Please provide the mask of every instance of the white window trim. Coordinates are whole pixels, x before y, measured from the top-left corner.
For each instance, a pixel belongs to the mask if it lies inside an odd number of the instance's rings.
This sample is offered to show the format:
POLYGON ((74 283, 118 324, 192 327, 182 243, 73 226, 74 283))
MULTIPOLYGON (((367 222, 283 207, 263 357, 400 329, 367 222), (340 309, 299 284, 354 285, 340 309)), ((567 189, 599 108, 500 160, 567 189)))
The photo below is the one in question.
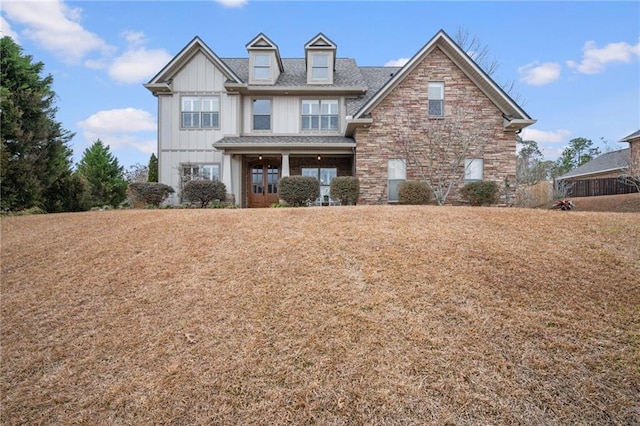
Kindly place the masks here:
POLYGON ((391 182, 398 183, 406 181, 407 171, 407 165, 405 159, 388 159, 388 170, 387 197, 389 203, 395 203, 399 202, 399 198, 397 192, 392 193, 391 188, 391 182))
MULTIPOLYGON (((252 98, 251 107, 252 105, 251 120, 251 126, 252 132, 263 133, 272 133, 273 119, 272 120, 273 113, 273 102, 271 98, 252 98), (255 129, 255 125, 254 120, 256 115, 254 109, 255 101, 259 101, 264 100, 269 101, 269 129, 255 129)), ((264 116, 266 114, 259 114, 260 116, 264 116)))
POLYGON ((271 81, 271 68, 272 64, 271 55, 267 53, 256 53, 253 55, 252 74, 252 80, 257 81, 271 81), (255 71, 259 68, 262 69, 267 69, 267 77, 256 77, 255 71), (268 61, 268 65, 257 65, 256 62, 257 57, 266 57, 268 61))
POLYGON ((469 158, 464 160, 464 182, 467 183, 483 181, 484 177, 484 162, 482 158, 469 158))
POLYGON ((221 180, 221 167, 220 163, 184 163, 180 165, 180 177, 183 182, 186 182, 191 180, 221 180), (206 179, 200 175, 200 171, 194 175, 193 170, 195 168, 208 168, 217 169, 217 177, 214 179, 212 174, 212 179, 206 179), (189 175, 185 174, 185 169, 191 169, 189 175))
POLYGON ((429 118, 435 118, 437 119, 444 118, 445 112, 444 82, 432 81, 428 83, 428 88, 427 92, 428 102, 428 106, 427 110, 429 118), (441 101, 441 115, 432 115, 430 112, 430 101, 441 101), (432 91, 431 88, 436 88, 440 89, 440 96, 432 99, 430 95, 432 91))
POLYGON ((331 133, 335 133, 340 132, 341 124, 341 100, 338 98, 325 99, 319 98, 304 98, 300 100, 300 128, 302 132, 331 133), (304 122, 303 117, 308 116, 315 116, 315 114, 303 114, 303 102, 318 102, 318 128, 304 128, 304 122), (322 116, 329 117, 337 116, 337 127, 334 129, 321 129, 322 116), (322 114, 322 101, 323 102, 331 101, 337 103, 337 110, 336 114, 322 114))
POLYGON ((180 114, 179 121, 180 129, 185 130, 219 130, 221 121, 221 100, 220 95, 209 95, 185 94, 180 99, 180 114), (217 113, 217 126, 204 127, 202 124, 203 123, 202 116, 205 113, 217 113), (199 114, 199 121, 198 126, 184 126, 184 116, 182 115, 186 113, 199 114), (209 111, 202 111, 202 99, 217 98, 217 110, 209 111), (198 99, 198 110, 190 111, 184 111, 184 100, 189 98, 198 99))

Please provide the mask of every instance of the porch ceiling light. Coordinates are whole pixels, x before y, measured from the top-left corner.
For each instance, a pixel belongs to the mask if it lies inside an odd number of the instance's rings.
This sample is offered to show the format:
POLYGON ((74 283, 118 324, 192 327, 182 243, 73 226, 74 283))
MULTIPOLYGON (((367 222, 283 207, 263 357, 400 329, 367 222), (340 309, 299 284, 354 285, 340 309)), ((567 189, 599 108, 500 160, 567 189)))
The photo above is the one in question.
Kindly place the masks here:
POLYGON ((321 155, 318 155, 317 158, 319 161, 322 159, 321 155))

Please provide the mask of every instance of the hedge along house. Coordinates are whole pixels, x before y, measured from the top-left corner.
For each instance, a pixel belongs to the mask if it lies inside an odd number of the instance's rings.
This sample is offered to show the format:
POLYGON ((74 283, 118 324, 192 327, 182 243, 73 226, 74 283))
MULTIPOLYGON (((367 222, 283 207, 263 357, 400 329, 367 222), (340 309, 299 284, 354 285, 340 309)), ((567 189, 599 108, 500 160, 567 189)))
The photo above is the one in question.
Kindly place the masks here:
POLYGON ((197 36, 145 85, 158 99, 158 142, 159 180, 174 187, 178 192, 185 181, 192 178, 221 180, 225 183, 229 198, 243 207, 264 207, 278 201, 277 184, 281 177, 293 175, 315 176, 321 181, 321 197, 328 194, 330 181, 337 176, 357 176, 361 186, 360 204, 397 202, 397 183, 408 179, 423 180, 439 164, 438 174, 429 176, 435 183, 455 179, 449 201, 456 201, 458 189, 467 181, 488 180, 500 183, 515 179, 515 133, 535 122, 443 31, 439 31, 404 67, 359 67, 354 59, 337 57, 337 44, 321 33, 305 43, 303 58, 281 58, 278 46, 262 33, 246 44, 248 58, 220 58, 197 36))

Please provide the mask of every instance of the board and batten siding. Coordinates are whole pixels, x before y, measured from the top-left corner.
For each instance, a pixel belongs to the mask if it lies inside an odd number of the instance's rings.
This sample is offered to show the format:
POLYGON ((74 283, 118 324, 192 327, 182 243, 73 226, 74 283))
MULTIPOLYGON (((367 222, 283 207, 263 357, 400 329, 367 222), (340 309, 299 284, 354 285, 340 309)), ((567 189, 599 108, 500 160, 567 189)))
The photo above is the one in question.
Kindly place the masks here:
MULTIPOLYGON (((227 78, 203 53, 198 53, 174 76, 172 87, 173 95, 162 95, 158 97, 159 107, 159 124, 158 155, 160 175, 159 182, 171 185, 178 192, 181 164, 220 164, 220 171, 222 175, 222 154, 212 147, 212 143, 227 135, 239 135, 239 127, 238 118, 239 100, 237 96, 227 96, 223 85, 227 78), (181 129, 181 100, 183 96, 200 96, 216 95, 220 97, 219 129, 181 129)), ((169 202, 177 203, 177 193, 169 202)))

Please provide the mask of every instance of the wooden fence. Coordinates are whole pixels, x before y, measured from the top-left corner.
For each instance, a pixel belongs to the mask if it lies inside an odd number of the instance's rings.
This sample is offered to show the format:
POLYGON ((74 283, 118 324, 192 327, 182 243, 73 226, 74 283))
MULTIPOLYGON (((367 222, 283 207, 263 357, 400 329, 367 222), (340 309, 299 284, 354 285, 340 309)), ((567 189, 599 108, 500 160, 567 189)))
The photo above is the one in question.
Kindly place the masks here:
POLYGON ((584 197, 606 195, 612 195, 633 193, 638 192, 638 186, 624 182, 622 179, 616 178, 602 178, 600 179, 586 179, 582 180, 566 181, 569 186, 568 191, 568 196, 573 197, 584 197))

